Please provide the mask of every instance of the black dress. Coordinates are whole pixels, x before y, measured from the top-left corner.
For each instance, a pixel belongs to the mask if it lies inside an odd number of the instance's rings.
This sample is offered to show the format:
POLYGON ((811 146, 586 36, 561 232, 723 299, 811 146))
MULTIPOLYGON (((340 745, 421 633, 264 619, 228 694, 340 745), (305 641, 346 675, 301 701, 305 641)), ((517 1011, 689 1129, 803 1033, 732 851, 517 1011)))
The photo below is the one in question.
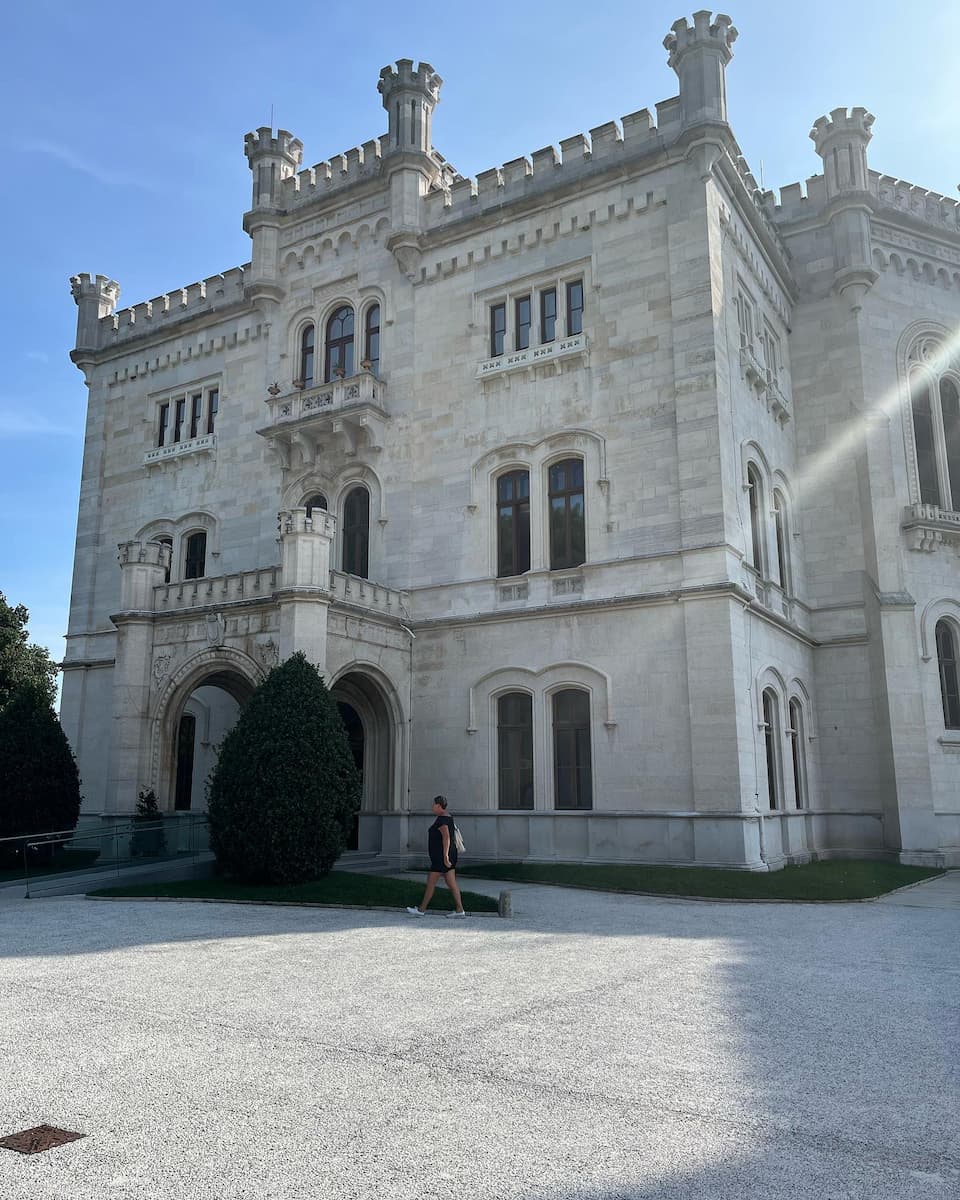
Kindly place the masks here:
POLYGON ((428 846, 431 871, 443 873, 456 867, 457 863, 457 852, 454 835, 455 824, 452 817, 445 814, 437 817, 428 832, 428 846), (443 842, 441 830, 446 825, 449 835, 449 867, 444 864, 443 842))

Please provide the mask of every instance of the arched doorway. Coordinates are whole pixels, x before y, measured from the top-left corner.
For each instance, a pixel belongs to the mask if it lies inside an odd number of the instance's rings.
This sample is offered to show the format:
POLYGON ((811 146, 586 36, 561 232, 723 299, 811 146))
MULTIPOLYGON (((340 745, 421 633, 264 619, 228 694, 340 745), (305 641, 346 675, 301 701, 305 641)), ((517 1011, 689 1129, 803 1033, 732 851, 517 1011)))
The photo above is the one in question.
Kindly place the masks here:
POLYGON ((357 825, 356 838, 350 848, 376 852, 381 848, 380 814, 391 807, 396 755, 396 739, 389 704, 380 685, 370 675, 355 669, 340 678, 332 685, 331 694, 338 705, 352 753, 362 780, 361 807, 357 825))
MULTIPOLYGON (((365 738, 362 720, 354 707, 348 703, 342 701, 337 704, 342 719, 353 760, 361 779, 361 784, 363 779, 365 738)), ((348 849, 354 850, 359 848, 359 813, 353 822, 348 841, 348 849)))

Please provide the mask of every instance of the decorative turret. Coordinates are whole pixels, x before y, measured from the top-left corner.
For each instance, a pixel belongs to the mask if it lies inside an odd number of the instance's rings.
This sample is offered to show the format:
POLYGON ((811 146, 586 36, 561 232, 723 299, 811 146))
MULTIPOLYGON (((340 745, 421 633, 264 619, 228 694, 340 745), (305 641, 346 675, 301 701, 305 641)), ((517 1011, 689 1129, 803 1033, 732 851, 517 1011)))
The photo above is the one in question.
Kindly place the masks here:
POLYGON ((163 584, 170 565, 170 546, 164 542, 132 540, 118 545, 118 558, 121 568, 121 611, 125 613, 152 612, 154 607, 153 589, 163 584))
POLYGON ((78 307, 76 349, 73 354, 74 361, 80 366, 84 352, 96 351, 99 347, 99 319, 114 313, 120 293, 120 287, 116 282, 103 275, 93 277, 86 273, 73 276, 70 281, 72 294, 78 307))
POLYGON ((260 127, 256 132, 245 134, 244 151, 253 175, 252 209, 279 207, 281 181, 296 173, 301 164, 303 148, 301 141, 287 131, 280 129, 274 137, 272 127, 260 127))
POLYGON ((725 68, 732 57, 732 45, 739 34, 728 16, 719 13, 712 24, 710 10, 701 10, 693 14, 693 27, 684 17, 673 23, 671 33, 666 36, 663 43, 669 54, 668 62, 679 77, 682 124, 684 128, 708 122, 727 122, 725 68))
POLYGON ((843 107, 832 110, 829 117, 822 116, 816 120, 809 136, 814 141, 817 154, 823 159, 825 180, 828 199, 849 192, 866 192, 868 188, 867 146, 872 137, 871 128, 876 118, 863 107, 855 107, 849 112, 843 107))
POLYGON ((388 66, 381 69, 378 87, 389 121, 388 144, 382 151, 384 155, 405 152, 429 153, 432 148, 432 119, 443 81, 430 64, 421 62, 415 71, 412 59, 399 59, 395 68, 388 66))

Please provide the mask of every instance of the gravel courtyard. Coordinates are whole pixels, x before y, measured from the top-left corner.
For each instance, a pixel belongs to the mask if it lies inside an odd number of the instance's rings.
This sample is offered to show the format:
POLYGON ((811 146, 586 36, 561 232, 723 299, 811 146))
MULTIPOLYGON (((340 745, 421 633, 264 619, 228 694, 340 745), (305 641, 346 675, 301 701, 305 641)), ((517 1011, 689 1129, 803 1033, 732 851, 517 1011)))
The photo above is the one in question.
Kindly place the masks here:
POLYGON ((312 1200, 329 1197, 458 1198, 829 1200, 955 1198, 960 1189, 960 908, 891 902, 833 905, 703 903, 627 897, 516 885, 513 920, 414 918, 390 913, 149 902, 103 903, 73 897, 0 903, 0 1040, 3 1050, 0 1137, 45 1122, 89 1135, 77 1142, 30 1157, 0 1149, 0 1199, 11 1200, 105 1199, 312 1200))

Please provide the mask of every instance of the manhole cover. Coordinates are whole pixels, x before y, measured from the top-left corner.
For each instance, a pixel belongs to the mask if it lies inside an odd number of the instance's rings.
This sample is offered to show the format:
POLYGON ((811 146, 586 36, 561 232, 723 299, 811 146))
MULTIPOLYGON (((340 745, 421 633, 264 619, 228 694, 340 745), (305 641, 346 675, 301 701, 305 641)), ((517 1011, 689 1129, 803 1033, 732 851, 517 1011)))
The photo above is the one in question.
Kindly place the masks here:
POLYGON ((5 1148, 24 1154, 34 1154, 83 1138, 85 1134, 69 1131, 45 1124, 13 1134, 0 1139, 0 1148, 5 1148))

